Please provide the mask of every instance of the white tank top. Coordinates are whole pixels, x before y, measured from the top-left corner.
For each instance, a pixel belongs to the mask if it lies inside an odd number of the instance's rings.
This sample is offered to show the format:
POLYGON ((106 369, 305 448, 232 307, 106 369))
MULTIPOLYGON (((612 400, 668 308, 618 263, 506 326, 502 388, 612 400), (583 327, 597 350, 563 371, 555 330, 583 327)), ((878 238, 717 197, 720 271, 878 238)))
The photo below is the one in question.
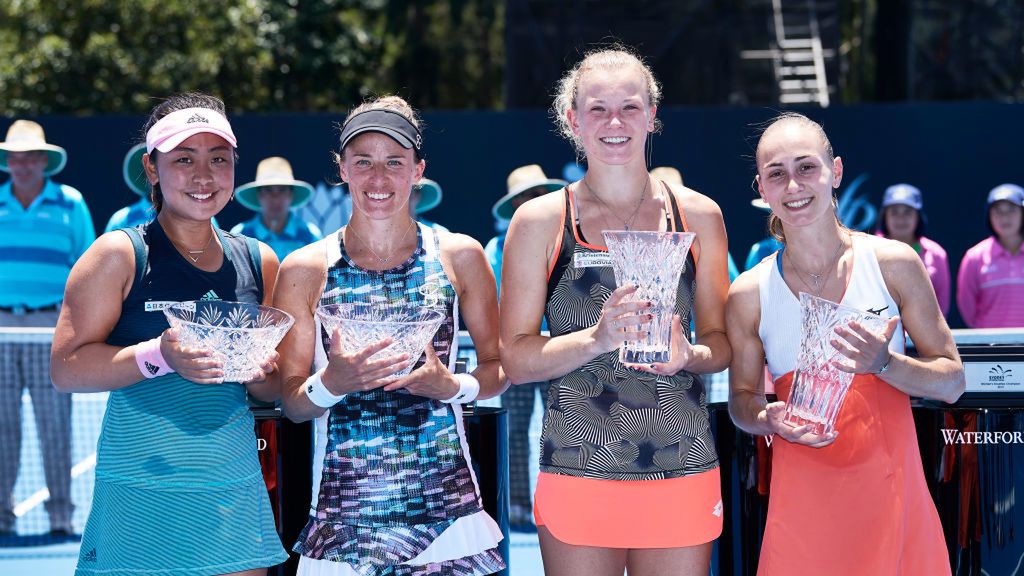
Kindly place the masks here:
MULTIPOLYGON (((795 369, 800 348, 801 310, 798 297, 794 295, 783 279, 779 264, 782 251, 777 251, 757 264, 760 295, 760 314, 759 335, 762 341, 769 370, 774 381, 795 369)), ((851 239, 853 250, 853 272, 840 304, 876 314, 883 318, 890 318, 899 314, 897 306, 885 284, 874 250, 875 244, 891 241, 853 232, 851 239)), ((895 353, 905 353, 905 336, 900 322, 888 348, 895 353)))

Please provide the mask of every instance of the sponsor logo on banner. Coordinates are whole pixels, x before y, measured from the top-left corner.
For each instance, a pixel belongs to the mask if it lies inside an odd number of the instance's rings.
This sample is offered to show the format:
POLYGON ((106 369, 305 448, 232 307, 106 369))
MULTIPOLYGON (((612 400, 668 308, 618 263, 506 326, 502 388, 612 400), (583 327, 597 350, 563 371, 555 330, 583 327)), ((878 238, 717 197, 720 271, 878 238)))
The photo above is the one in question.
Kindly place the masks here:
POLYGON ((1020 431, 962 431, 954 429, 940 429, 946 445, 962 444, 1020 444, 1024 443, 1024 434, 1020 431))

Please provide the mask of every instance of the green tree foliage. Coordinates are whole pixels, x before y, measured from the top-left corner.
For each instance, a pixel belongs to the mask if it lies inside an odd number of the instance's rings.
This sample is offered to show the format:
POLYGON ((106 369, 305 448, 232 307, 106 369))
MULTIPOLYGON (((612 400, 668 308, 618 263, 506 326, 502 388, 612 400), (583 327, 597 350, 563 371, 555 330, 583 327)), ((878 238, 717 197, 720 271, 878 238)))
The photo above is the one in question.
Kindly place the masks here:
POLYGON ((500 0, 411 1, 363 0, 247 0, 200 2, 190 0, 7 0, 0 3, 0 113, 9 115, 63 113, 136 113, 150 110, 153 98, 193 89, 221 95, 234 111, 341 111, 372 94, 399 93, 421 108, 497 108, 501 105, 503 4, 500 0))

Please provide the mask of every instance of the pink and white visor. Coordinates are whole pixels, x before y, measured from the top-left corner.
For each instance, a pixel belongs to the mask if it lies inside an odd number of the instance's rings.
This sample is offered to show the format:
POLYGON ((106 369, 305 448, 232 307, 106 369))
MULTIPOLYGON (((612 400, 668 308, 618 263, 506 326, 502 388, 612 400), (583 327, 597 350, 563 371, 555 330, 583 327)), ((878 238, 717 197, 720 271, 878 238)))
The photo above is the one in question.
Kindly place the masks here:
POLYGON ((193 135, 201 133, 212 133, 225 139, 233 148, 237 148, 237 143, 229 122, 224 116, 213 110, 206 108, 188 108, 173 112, 162 118, 149 129, 146 136, 146 143, 147 153, 152 153, 154 149, 163 152, 168 152, 193 135))

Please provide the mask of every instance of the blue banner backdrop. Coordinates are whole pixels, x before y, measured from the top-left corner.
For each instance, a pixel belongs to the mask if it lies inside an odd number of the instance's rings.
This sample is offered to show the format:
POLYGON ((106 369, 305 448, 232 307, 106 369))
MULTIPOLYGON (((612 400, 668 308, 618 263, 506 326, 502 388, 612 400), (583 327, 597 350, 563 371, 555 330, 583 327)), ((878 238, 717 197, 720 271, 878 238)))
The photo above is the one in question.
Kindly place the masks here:
MULTIPOLYGON (((926 234, 947 248, 954 280, 962 253, 986 236, 985 199, 988 190, 1002 182, 1024 183, 1015 137, 1024 133, 1024 105, 991 103, 918 103, 887 105, 869 105, 802 110, 824 125, 837 154, 844 158, 846 175, 839 191, 844 222, 861 230, 872 227, 884 188, 898 182, 912 183, 922 190, 930 227, 926 234)), ((424 216, 485 242, 495 233, 490 207, 505 191, 506 174, 522 164, 539 163, 549 176, 562 176, 563 167, 574 160, 574 150, 557 135, 547 112, 539 110, 497 112, 448 111, 424 113, 427 176, 441 183, 444 199, 440 206, 424 216)), ((665 129, 653 138, 653 166, 670 165, 681 169, 687 185, 714 198, 722 206, 730 238, 730 251, 741 268, 751 244, 765 237, 765 214, 750 206, 757 124, 774 117, 775 110, 743 108, 686 108, 659 110, 665 129)), ((236 173, 237 185, 253 180, 258 160, 276 154, 290 159, 297 177, 316 184, 322 197, 308 208, 326 230, 336 229, 347 213, 332 155, 336 148, 340 114, 273 115, 243 114, 232 116, 242 158, 236 173)), ((136 200, 121 178, 123 154, 139 139, 144 118, 135 116, 39 117, 49 141, 68 149, 68 166, 56 179, 82 190, 100 231, 113 211, 136 200)), ((234 202, 217 218, 226 229, 252 214, 234 202)), ((5 133, 13 118, 0 119, 0 135, 5 133)), ((950 319, 953 326, 962 326, 954 307, 950 319)))

